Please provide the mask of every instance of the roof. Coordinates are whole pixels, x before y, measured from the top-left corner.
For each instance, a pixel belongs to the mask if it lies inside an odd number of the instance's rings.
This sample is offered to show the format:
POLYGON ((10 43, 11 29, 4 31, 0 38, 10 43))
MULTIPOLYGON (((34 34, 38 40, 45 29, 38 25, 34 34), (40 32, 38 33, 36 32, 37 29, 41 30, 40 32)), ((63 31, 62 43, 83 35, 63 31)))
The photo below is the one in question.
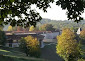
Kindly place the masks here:
POLYGON ((7 34, 22 34, 20 33, 25 34, 39 34, 48 33, 59 32, 59 30, 54 31, 53 32, 51 31, 3 31, 7 34))
POLYGON ((5 35, 7 36, 7 40, 11 40, 9 39, 15 40, 19 40, 23 37, 26 37, 30 35, 33 37, 37 38, 38 39, 43 39, 45 37, 43 35, 33 34, 20 34, 16 35, 5 35))
POLYGON ((83 29, 79 28, 78 27, 77 34, 81 34, 80 33, 82 30, 83 29))
POLYGON ((49 33, 53 33, 50 31, 3 31, 7 34, 5 35, 8 35, 11 34, 9 35, 14 34, 38 34, 49 33))

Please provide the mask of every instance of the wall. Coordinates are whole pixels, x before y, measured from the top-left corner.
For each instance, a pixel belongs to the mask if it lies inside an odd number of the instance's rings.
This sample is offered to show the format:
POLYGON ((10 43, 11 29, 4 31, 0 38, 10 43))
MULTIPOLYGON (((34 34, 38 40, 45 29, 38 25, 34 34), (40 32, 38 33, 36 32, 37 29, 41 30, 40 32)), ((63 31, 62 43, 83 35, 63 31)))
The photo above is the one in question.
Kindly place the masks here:
POLYGON ((51 33, 41 34, 45 36, 44 39, 56 39, 56 37, 61 33, 57 32, 55 32, 51 33))

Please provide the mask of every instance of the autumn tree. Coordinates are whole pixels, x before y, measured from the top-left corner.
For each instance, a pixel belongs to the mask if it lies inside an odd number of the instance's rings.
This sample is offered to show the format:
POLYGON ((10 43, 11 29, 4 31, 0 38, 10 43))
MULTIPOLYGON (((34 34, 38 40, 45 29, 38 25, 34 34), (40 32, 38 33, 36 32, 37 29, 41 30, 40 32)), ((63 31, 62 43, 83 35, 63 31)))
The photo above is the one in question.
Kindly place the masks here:
POLYGON ((38 38, 35 38, 31 36, 27 36, 27 37, 21 39, 20 42, 20 47, 23 52, 26 53, 27 57, 29 54, 29 56, 40 57, 40 50, 39 43, 37 39, 38 38))
POLYGON ((85 43, 85 29, 81 31, 80 34, 81 42, 84 43, 85 43))
POLYGON ((53 24, 44 24, 38 28, 40 29, 38 30, 49 31, 55 31, 55 30, 52 25, 53 24))
POLYGON ((21 26, 17 26, 17 31, 23 31, 23 28, 21 26))
POLYGON ((67 29, 63 29, 62 34, 57 37, 57 44, 56 49, 56 53, 60 55, 58 56, 60 56, 66 61, 76 61, 76 58, 78 58, 80 54, 78 44, 76 38, 75 40, 76 36, 74 33, 75 32, 72 32, 68 27, 67 29))
POLYGON ((29 31, 34 31, 35 29, 35 27, 34 26, 30 26, 29 31))
POLYGON ((10 27, 9 25, 7 31, 12 31, 13 29, 13 28, 10 24, 10 27))

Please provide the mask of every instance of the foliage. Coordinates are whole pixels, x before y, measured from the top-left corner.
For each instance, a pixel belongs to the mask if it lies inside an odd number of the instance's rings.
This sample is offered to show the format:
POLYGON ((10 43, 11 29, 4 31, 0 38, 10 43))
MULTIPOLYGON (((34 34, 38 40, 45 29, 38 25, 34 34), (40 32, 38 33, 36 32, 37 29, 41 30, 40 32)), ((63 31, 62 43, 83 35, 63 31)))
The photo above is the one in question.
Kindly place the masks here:
POLYGON ((19 46, 22 52, 23 50, 24 54, 25 52, 28 57, 28 53, 29 49, 28 51, 26 44, 27 46, 26 41, 23 37, 19 42, 21 44, 19 46))
POLYGON ((5 23, 5 24, 9 23, 13 26, 18 25, 18 26, 22 26, 26 27, 30 25, 34 25, 35 27, 37 21, 38 23, 41 19, 41 17, 37 11, 36 13, 36 10, 31 9, 31 5, 36 5, 36 7, 39 7, 37 8, 44 10, 42 11, 46 12, 46 10, 49 6, 50 7, 49 3, 55 1, 53 0, 1 0, 0 5, 0 12, 1 10, 0 19, 0 24, 4 25, 1 23, 5 23), (22 18, 22 14, 26 16, 25 17, 23 20, 22 18), (18 20, 13 17, 18 17, 19 19, 18 20), (27 13, 28 10, 29 13, 27 13))
POLYGON ((34 31, 35 29, 34 25, 33 27, 32 25, 29 29, 29 31, 34 31))
POLYGON ((45 24, 52 24, 53 25, 53 29, 54 28, 57 30, 58 29, 62 30, 64 28, 70 28, 76 32, 80 26, 83 30, 85 27, 85 21, 82 21, 78 23, 71 21, 66 21, 68 20, 63 21, 59 20, 55 20, 47 19, 43 18, 40 23, 37 24, 38 29, 40 25, 41 26, 45 24), (42 24, 41 25, 41 23, 42 23, 42 24))
POLYGON ((63 29, 62 34, 57 37, 58 43, 56 47, 56 51, 57 49, 56 53, 60 55, 58 56, 61 56, 65 61, 69 61, 72 60, 73 61, 74 60, 75 61, 75 58, 78 58, 80 54, 79 51, 79 49, 78 44, 76 38, 75 40, 76 37, 74 33, 75 32, 72 32, 68 27, 67 29, 63 29))
POLYGON ((7 30, 8 31, 12 31, 13 29, 14 28, 10 25, 7 30))
POLYGON ((52 25, 53 24, 45 24, 43 25, 38 29, 42 31, 42 30, 45 31, 54 31, 55 30, 52 25))
POLYGON ((85 61, 85 59, 78 59, 78 61, 85 61))
MULTIPOLYGON (((17 26, 22 26, 26 27, 30 25, 34 25, 35 26, 37 22, 38 22, 42 19, 38 12, 36 12, 36 10, 31 9, 31 5, 36 5, 36 7, 39 7, 37 8, 44 10, 42 11, 47 12, 47 10, 46 9, 51 6, 50 5, 49 3, 53 3, 55 1, 53 0, 1 0, 0 3, 0 13, 1 11, 0 18, 0 23, 1 25, 10 23, 12 26, 19 25, 17 26), (22 18, 22 14, 26 16, 25 17, 24 19, 22 18), (18 20, 14 18, 16 17, 20 18, 18 20), (28 14, 27 12, 28 10, 28 14)), ((78 22, 83 19, 80 15, 84 12, 85 5, 84 0, 70 0, 72 1, 68 0, 58 0, 57 2, 56 0, 56 5, 61 5, 62 10, 63 9, 67 9, 67 12, 66 12, 68 16, 68 18, 73 20, 73 19, 77 22, 78 22)))
POLYGON ((80 37, 82 41, 80 42, 85 43, 85 29, 80 32, 80 37))
POLYGON ((0 31, 0 45, 4 46, 6 42, 6 36, 4 32, 5 31, 0 31))
POLYGON ((20 42, 20 48, 25 52, 27 56, 30 55, 28 56, 40 57, 40 50, 39 43, 37 39, 38 38, 35 38, 31 36, 27 36, 27 37, 21 39, 20 42))
POLYGON ((67 17, 72 20, 75 20, 75 22, 79 22, 79 21, 84 19, 82 18, 81 15, 84 11, 85 5, 85 1, 83 0, 59 0, 55 3, 58 5, 61 5, 62 10, 63 9, 67 9, 67 14, 68 16, 67 17))
POLYGON ((85 30, 82 30, 80 33, 80 39, 81 37, 84 41, 85 39, 85 30))
POLYGON ((17 28, 17 31, 22 31, 24 29, 20 26, 15 27, 17 28))
POLYGON ((3 26, 0 26, 0 30, 3 31, 3 26))

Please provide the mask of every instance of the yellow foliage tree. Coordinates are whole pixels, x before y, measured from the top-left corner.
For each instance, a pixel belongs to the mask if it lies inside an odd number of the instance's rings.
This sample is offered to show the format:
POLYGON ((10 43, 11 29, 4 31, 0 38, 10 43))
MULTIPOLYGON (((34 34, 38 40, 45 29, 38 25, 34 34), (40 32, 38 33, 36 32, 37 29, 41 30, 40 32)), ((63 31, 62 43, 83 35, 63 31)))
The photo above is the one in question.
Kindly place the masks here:
POLYGON ((85 43, 85 29, 80 32, 80 37, 82 41, 81 41, 84 45, 85 43))
POLYGON ((12 31, 13 29, 11 25, 10 25, 7 30, 8 31, 12 31))
POLYGON ((20 44, 21 50, 22 48, 28 57, 28 55, 36 57, 40 57, 40 52, 39 41, 37 40, 38 39, 31 36, 28 36, 24 38, 25 39, 20 40, 20 44))
POLYGON ((33 27, 32 25, 29 29, 29 31, 34 31, 35 29, 34 25, 33 27))
POLYGON ((75 39, 76 35, 75 37, 74 31, 73 33, 68 27, 67 29, 63 29, 62 34, 58 36, 57 35, 57 40, 56 53, 60 55, 58 56, 60 56, 66 61, 74 60, 72 59, 78 57, 79 52, 78 49, 79 51, 77 40, 75 39))

